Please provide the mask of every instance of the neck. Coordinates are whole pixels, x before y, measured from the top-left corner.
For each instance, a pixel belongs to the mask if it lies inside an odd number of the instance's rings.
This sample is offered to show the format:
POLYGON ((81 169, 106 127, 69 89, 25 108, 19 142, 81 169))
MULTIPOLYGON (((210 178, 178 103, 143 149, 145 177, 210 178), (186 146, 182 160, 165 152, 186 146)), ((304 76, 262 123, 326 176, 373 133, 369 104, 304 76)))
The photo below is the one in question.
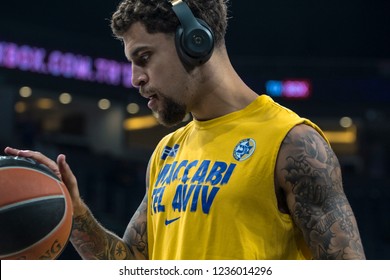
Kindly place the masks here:
POLYGON ((244 108, 256 99, 258 95, 245 84, 234 69, 229 59, 225 48, 219 48, 215 53, 208 63, 202 66, 199 70, 199 78, 196 83, 198 89, 191 104, 191 112, 194 118, 200 121, 208 120, 222 116, 244 108))

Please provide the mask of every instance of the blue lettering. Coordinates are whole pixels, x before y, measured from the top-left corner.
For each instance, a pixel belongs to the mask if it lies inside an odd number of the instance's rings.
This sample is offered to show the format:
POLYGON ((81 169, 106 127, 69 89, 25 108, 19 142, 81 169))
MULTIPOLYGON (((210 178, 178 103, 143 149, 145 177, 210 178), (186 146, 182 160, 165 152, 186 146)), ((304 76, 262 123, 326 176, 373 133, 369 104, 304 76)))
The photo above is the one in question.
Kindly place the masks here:
POLYGON ((194 175, 191 181, 192 183, 196 182, 199 184, 200 184, 204 183, 206 178, 208 169, 210 164, 210 160, 204 160, 201 164, 200 166, 194 175))
POLYGON ((176 161, 171 164, 164 165, 158 175, 155 186, 163 185, 163 187, 155 188, 152 193, 151 204, 151 209, 152 213, 165 212, 165 205, 163 205, 163 197, 166 186, 170 186, 174 187, 173 182, 178 182, 174 196, 171 204, 173 211, 183 212, 184 211, 196 212, 198 209, 198 204, 201 203, 202 213, 209 214, 212 206, 219 191, 221 186, 228 183, 234 171, 236 164, 232 163, 229 164, 221 161, 215 161, 211 167, 211 160, 204 160, 199 164, 198 160, 190 161, 184 160, 180 162, 176 161))
POLYGON ((171 166, 169 174, 165 179, 163 183, 164 184, 170 184, 172 182, 172 178, 174 173, 175 167, 177 163, 176 161, 174 162, 173 162, 172 166, 171 166))
POLYGON ((236 164, 232 163, 231 163, 228 168, 228 169, 225 174, 221 182, 221 185, 223 185, 227 184, 230 179, 231 176, 236 166, 236 164))
POLYGON ((215 197, 217 194, 220 188, 216 187, 213 187, 210 192, 210 194, 208 194, 208 189, 210 188, 206 185, 204 185, 202 189, 202 209, 203 213, 208 214, 209 214, 210 210, 211 207, 215 197))
POLYGON ((163 166, 162 170, 161 170, 155 183, 156 188, 159 184, 164 185, 168 185, 177 180, 181 180, 182 183, 185 184, 190 180, 191 183, 201 184, 206 183, 215 186, 219 184, 224 185, 228 183, 235 168, 237 164, 231 163, 228 167, 227 163, 219 161, 215 162, 210 170, 211 160, 206 160, 202 161, 198 169, 197 168, 192 177, 190 176, 191 170, 197 166, 199 162, 198 160, 193 161, 188 164, 188 160, 184 160, 180 162, 180 163, 176 161, 171 164, 167 164, 163 166))
POLYGON ((222 175, 225 171, 227 168, 227 164, 224 162, 216 161, 218 162, 215 162, 206 180, 206 182, 210 182, 212 186, 213 185, 218 185, 222 180, 222 175))
POLYGON ((171 166, 171 164, 166 164, 160 172, 156 181, 155 186, 155 187, 157 186, 164 181, 171 166))
POLYGON ((193 212, 195 212, 197 210, 197 206, 199 195, 202 185, 197 185, 196 187, 192 201, 191 207, 190 211, 193 212))
POLYGON ((189 200, 194 190, 196 185, 192 184, 189 189, 187 193, 187 185, 184 186, 184 192, 183 190, 184 197, 182 209, 184 211, 186 211, 189 200))
POLYGON ((172 207, 174 211, 178 210, 179 212, 187 210, 187 206, 190 198, 194 190, 196 185, 191 185, 188 191, 187 192, 188 185, 179 184, 176 190, 176 192, 172 203, 172 207))
POLYGON ((152 200, 153 202, 151 206, 152 206, 153 213, 161 212, 165 212, 165 207, 166 206, 162 205, 162 200, 165 189, 165 187, 161 187, 163 188, 158 188, 153 190, 152 196, 152 200))
POLYGON ((190 179, 188 176, 190 169, 194 167, 198 164, 198 160, 196 160, 194 161, 190 163, 189 163, 184 172, 183 178, 182 179, 182 183, 186 184, 185 183, 190 179))
POLYGON ((178 180, 176 179, 180 179, 179 176, 179 174, 180 170, 188 164, 188 160, 183 160, 185 161, 182 161, 176 169, 173 176, 173 181, 178 180))
POLYGON ((181 184, 179 184, 176 189, 176 190, 172 203, 172 207, 174 211, 178 211, 181 212, 181 207, 182 203, 181 201, 183 190, 183 185, 181 184))

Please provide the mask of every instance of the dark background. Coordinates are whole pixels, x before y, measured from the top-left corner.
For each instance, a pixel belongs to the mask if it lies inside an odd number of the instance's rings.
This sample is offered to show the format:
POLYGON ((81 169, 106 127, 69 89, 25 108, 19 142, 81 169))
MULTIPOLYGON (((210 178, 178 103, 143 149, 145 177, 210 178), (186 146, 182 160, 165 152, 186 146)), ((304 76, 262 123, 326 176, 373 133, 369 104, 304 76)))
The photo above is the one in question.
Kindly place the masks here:
MULTIPOLYGON (((299 0, 295 1, 265 1, 233 0, 229 2, 230 8, 230 21, 227 41, 231 56, 287 57, 316 58, 389 58, 390 30, 389 7, 389 2, 385 0, 353 0, 338 1, 334 0, 322 1, 299 0)), ((12 34, 16 27, 20 33, 24 29, 23 36, 35 38, 38 43, 45 42, 48 48, 51 42, 56 48, 59 43, 68 48, 86 50, 91 54, 95 53, 118 58, 122 57, 120 45, 112 38, 109 26, 109 20, 119 1, 50 1, 46 0, 32 1, 25 1, 7 1, 2 3, 0 13, 2 29, 5 33, 12 34)))
MULTIPOLYGON (((358 145, 352 153, 341 148, 336 150, 343 169, 345 189, 357 218, 368 259, 390 259, 390 221, 389 216, 390 181, 388 177, 390 169, 390 109, 390 2, 386 0, 311 1, 307 0, 285 1, 278 0, 266 1, 232 0, 229 4, 229 24, 226 41, 233 65, 249 85, 260 92, 264 90, 261 81, 292 78, 312 80, 313 96, 308 100, 288 100, 275 98, 278 102, 321 124, 349 115, 358 125, 358 145)), ((110 34, 109 19, 119 1, 45 1, 22 1, 4 1, 0 6, 0 41, 8 41, 106 58, 125 62, 121 43, 110 34)), ((143 195, 145 165, 154 145, 142 150, 142 155, 129 144, 124 149, 123 156, 97 152, 87 145, 80 143, 67 143, 52 141, 48 138, 39 145, 45 152, 54 146, 56 151, 67 153, 70 162, 79 180, 81 193, 95 214, 104 225, 120 235, 143 195)), ((91 91, 103 95, 108 91, 120 102, 138 94, 133 90, 73 81, 0 68, 0 85, 18 86, 25 82, 49 90, 55 90, 59 87, 79 91, 81 95, 91 91)), ((32 144, 17 141, 25 131, 18 129, 15 122, 13 130, 15 142, 0 134, 0 143, 4 145, 22 144, 27 148, 38 148, 32 144)), ((78 258, 72 247, 68 246, 61 258, 66 259, 78 258)), ((170 131, 160 128, 147 133, 157 138, 170 131)))

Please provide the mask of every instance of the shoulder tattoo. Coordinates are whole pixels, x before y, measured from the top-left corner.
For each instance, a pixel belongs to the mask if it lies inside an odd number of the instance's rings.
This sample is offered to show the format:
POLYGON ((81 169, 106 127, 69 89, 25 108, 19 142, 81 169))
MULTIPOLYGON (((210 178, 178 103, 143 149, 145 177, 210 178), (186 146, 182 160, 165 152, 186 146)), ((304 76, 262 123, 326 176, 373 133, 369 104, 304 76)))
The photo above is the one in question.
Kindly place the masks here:
POLYGON ((328 144, 318 132, 306 126, 298 126, 296 130, 289 133, 283 143, 281 151, 282 168, 280 171, 282 175, 281 181, 287 194, 287 202, 292 216, 295 222, 302 231, 307 242, 315 258, 322 259, 358 259, 365 258, 355 218, 349 203, 345 195, 342 184, 341 168, 336 156, 328 144))

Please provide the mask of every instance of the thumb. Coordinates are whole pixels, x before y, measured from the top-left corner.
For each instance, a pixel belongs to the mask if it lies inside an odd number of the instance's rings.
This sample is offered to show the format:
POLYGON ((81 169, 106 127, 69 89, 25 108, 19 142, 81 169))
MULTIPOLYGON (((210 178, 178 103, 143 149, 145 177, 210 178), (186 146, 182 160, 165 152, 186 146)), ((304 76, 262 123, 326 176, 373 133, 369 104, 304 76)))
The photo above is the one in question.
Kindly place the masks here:
POLYGON ((80 198, 77 180, 72 171, 70 167, 66 161, 66 159, 65 155, 61 154, 57 157, 57 165, 58 165, 62 180, 69 192, 72 199, 72 202, 77 204, 79 202, 80 198))

